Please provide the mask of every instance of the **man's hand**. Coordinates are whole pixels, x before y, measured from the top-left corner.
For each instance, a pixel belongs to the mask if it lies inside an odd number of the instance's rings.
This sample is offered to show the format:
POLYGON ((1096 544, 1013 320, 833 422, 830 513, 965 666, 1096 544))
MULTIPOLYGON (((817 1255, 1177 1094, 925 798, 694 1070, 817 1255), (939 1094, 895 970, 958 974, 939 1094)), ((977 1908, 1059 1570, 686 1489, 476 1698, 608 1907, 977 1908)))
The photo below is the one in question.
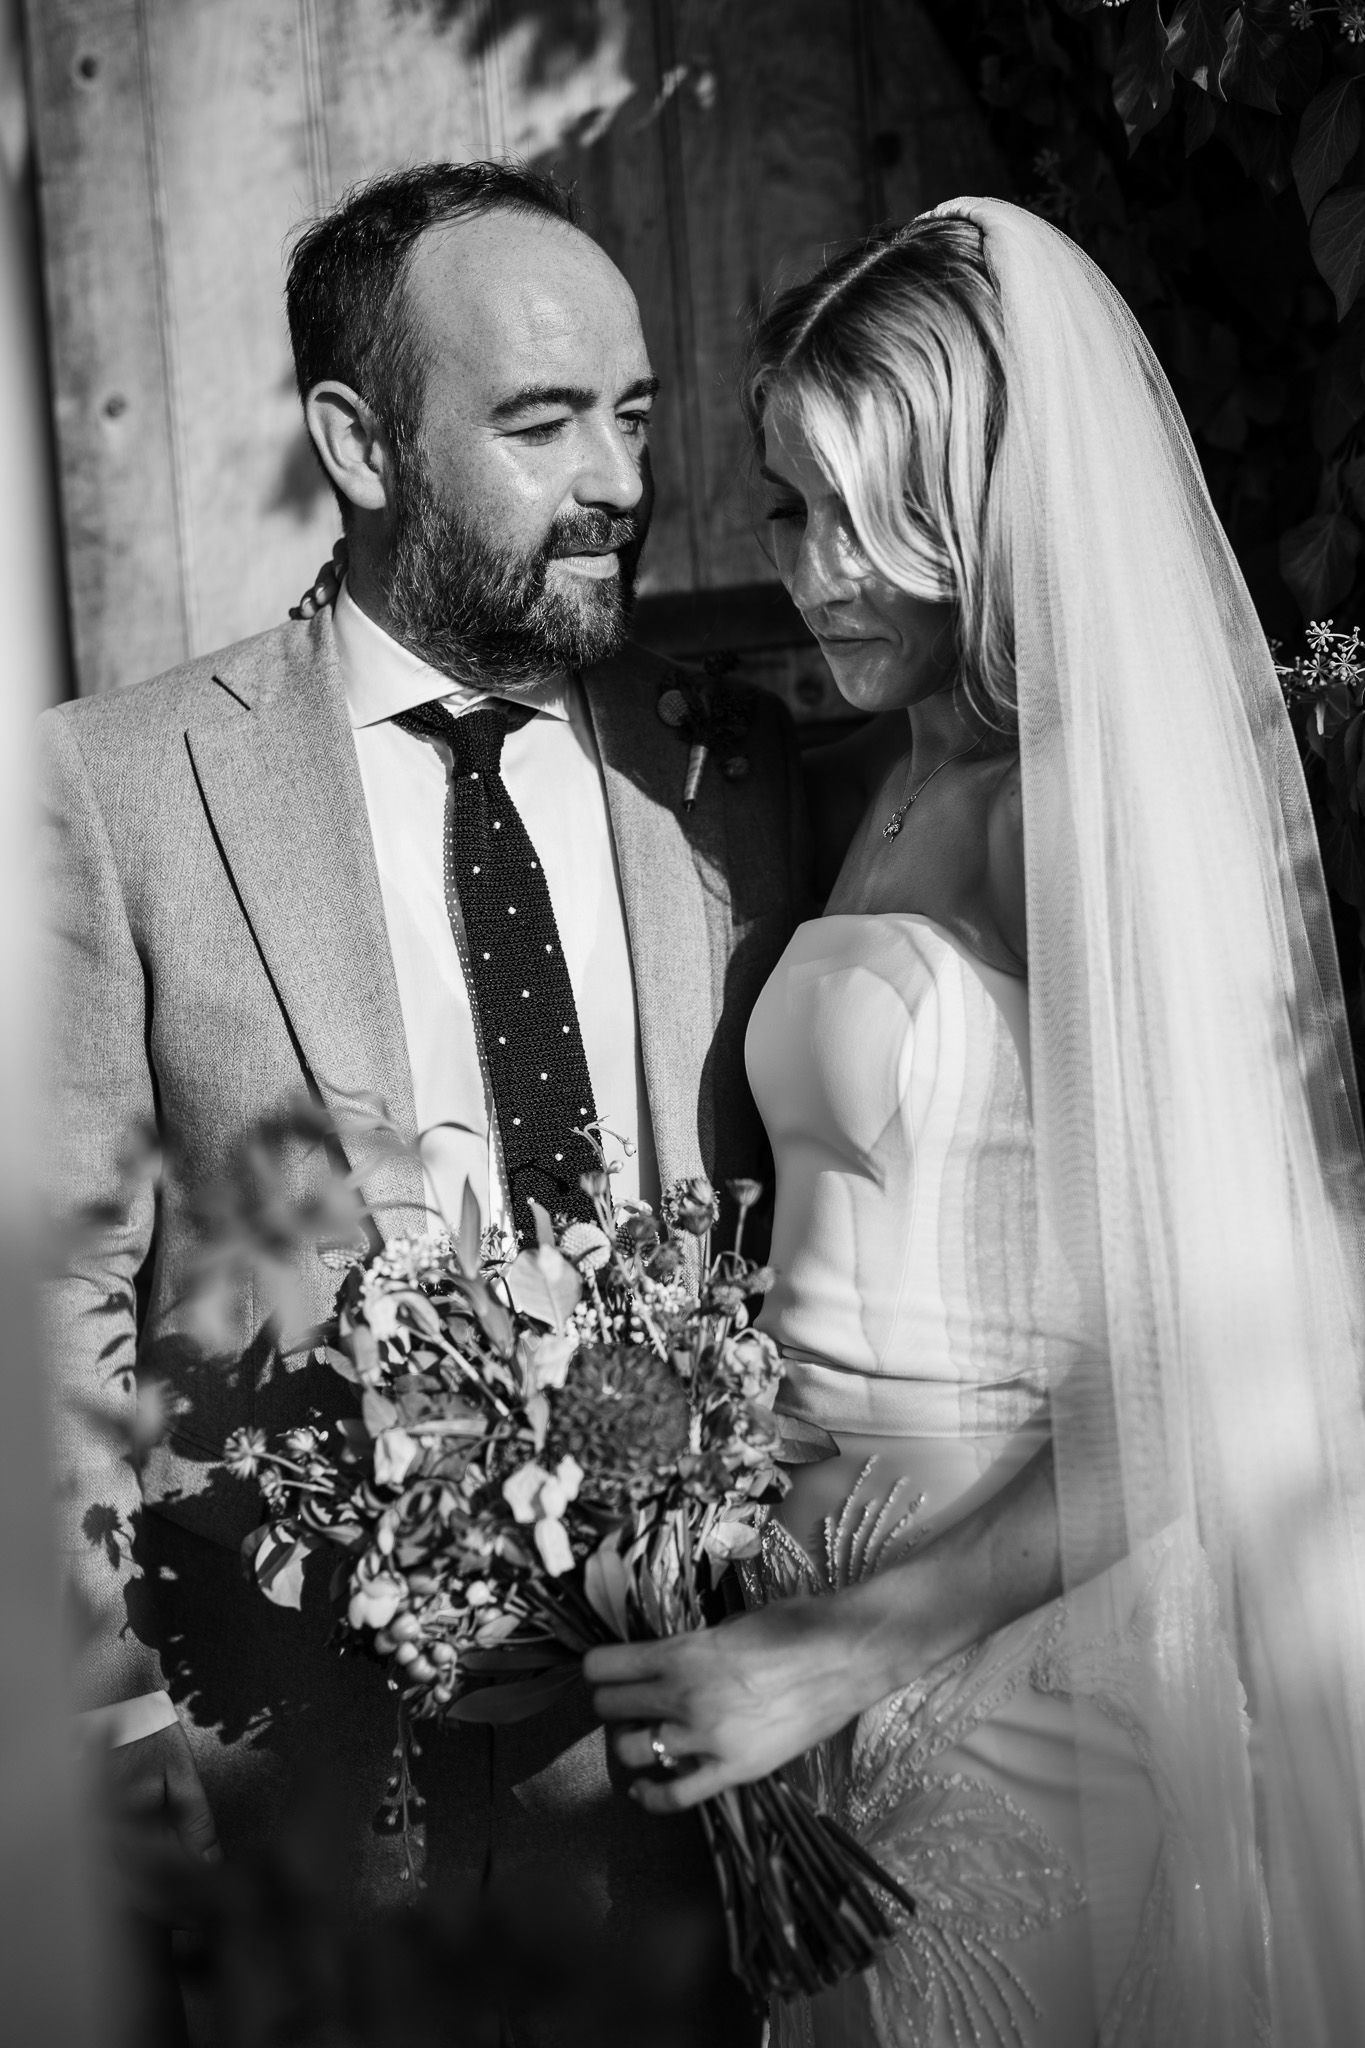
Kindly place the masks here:
POLYGON ((174 1836, 190 1858, 215 1861, 221 1858, 214 1820, 183 1728, 177 1723, 106 1752, 105 1766, 111 1809, 116 1823, 129 1822, 157 1825, 174 1836))

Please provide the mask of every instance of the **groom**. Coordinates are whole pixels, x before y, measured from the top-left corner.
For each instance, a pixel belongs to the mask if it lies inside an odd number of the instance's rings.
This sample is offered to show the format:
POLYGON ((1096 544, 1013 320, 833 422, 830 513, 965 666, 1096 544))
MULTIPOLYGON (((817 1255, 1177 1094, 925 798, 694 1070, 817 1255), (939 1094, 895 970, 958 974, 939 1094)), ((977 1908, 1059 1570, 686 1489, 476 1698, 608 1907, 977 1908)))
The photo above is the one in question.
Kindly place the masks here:
MULTIPOLYGON (((570 1127, 592 1112, 623 1142, 618 1192, 652 1199, 676 1176, 761 1171, 762 1139, 742 1070, 749 1008, 802 909, 802 817, 793 734, 773 699, 754 698, 736 780, 709 767, 693 810, 681 810, 687 744, 657 716, 665 667, 626 641, 631 589, 651 510, 647 424, 656 389, 631 291, 550 180, 504 165, 409 170, 362 188, 307 233, 290 264, 287 307, 307 431, 341 507, 350 567, 337 605, 126 692, 65 706, 41 720, 53 933, 51 1200, 102 1215, 47 1293, 62 1519, 85 1630, 80 1705, 99 1712, 130 1799, 160 1812, 190 1847, 261 1843, 289 1808, 305 1761, 330 1773, 334 1825, 362 1902, 401 1895, 401 1846, 373 1825, 391 1763, 393 1700, 373 1666, 328 1651, 325 1593, 308 1589, 302 1617, 274 1609, 243 1581, 236 1550, 259 1505, 219 1462, 225 1437, 243 1424, 271 1433, 345 1397, 333 1374, 280 1352, 253 1281, 239 1280, 215 1359, 196 1351, 191 1296, 205 1213, 246 1132, 306 1088, 341 1117, 356 1094, 378 1095, 421 1153, 353 1159, 381 1233, 422 1228, 429 1202, 455 1214, 467 1178, 491 1223, 516 1229, 532 1187, 577 1195, 570 1127), (120 1156, 137 1125, 172 1134, 160 1188, 121 1193, 120 1156), (136 1378, 167 1383, 172 1427, 141 1460, 129 1457, 136 1378), (482 859, 466 827, 478 802, 482 859)), ((711 1877, 691 1821, 652 1822, 610 1787, 604 1744, 584 1698, 571 1712, 506 1730, 440 1729, 422 1739, 428 1863, 434 1876, 498 1876, 536 1862, 568 1871, 609 1930, 640 1943, 672 1921, 717 1963, 718 1918, 711 1877)), ((713 1967, 680 2039, 748 2039, 744 2008, 713 1967)), ((291 1276, 308 1314, 326 1316, 337 1274, 310 1250, 291 1276)), ((289 1191, 304 1200, 321 1188, 323 1163, 301 1145, 283 1161, 289 1191)))

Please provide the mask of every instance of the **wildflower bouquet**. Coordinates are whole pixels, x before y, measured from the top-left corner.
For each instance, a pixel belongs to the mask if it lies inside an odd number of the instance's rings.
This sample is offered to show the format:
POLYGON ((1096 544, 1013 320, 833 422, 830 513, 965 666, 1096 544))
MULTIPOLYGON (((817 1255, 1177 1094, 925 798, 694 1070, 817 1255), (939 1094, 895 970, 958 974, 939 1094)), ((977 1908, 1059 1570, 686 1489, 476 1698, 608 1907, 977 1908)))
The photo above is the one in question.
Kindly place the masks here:
MULTIPOLYGON (((327 1357, 360 1391, 360 1416, 292 1431, 274 1448, 257 1432, 239 1432, 229 1447, 229 1469, 262 1485, 268 1516, 244 1546, 259 1585, 272 1600, 297 1606, 308 1553, 339 1551, 332 1594, 346 1605, 337 1635, 384 1661, 408 1717, 500 1722, 536 1713, 574 1682, 582 1655, 596 1643, 654 1637, 705 1625, 707 1599, 732 1561, 758 1551, 760 1510, 787 1490, 771 1408, 781 1370, 774 1345, 749 1325, 745 1301, 772 1281, 741 1254, 744 1217, 758 1184, 734 1183, 741 1221, 733 1250, 709 1256, 718 1203, 705 1180, 678 1184, 658 1219, 644 1204, 613 1205, 606 1171, 586 1178, 597 1220, 555 1225, 537 1209, 538 1244, 526 1249, 480 1240, 478 1208, 467 1195, 460 1233, 397 1239, 345 1271, 327 1357), (687 1239, 700 1240, 702 1285, 692 1293, 685 1280, 687 1239)), ((757 1997, 816 1991, 867 1965, 892 1932, 876 1887, 910 1904, 873 1861, 778 1774, 714 1798, 700 1808, 722 1891, 734 1968, 757 1997)))

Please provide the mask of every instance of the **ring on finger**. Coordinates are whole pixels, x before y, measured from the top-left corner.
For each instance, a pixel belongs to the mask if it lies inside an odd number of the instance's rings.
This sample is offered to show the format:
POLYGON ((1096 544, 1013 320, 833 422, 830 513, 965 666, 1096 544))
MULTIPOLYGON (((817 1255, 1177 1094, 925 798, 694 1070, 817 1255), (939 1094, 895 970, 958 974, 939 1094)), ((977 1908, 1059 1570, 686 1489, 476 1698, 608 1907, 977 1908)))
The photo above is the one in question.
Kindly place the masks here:
POLYGON ((651 1736, 650 1745, 657 1766, 666 1773, 675 1773, 679 1768, 678 1759, 674 1757, 664 1741, 661 1726, 655 1728, 651 1736))

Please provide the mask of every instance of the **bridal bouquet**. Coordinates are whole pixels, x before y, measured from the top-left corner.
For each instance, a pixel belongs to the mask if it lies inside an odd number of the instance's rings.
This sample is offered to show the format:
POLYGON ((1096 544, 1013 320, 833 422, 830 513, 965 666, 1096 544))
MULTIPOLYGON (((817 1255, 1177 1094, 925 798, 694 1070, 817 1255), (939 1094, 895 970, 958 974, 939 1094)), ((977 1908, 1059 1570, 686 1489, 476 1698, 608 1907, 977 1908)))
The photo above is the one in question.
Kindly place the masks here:
MULTIPOLYGON (((707 1181, 679 1183, 657 1218, 644 1204, 613 1204, 606 1171, 586 1177, 597 1219, 556 1226, 539 1210, 534 1249, 480 1241, 478 1209, 468 1194, 460 1232, 398 1239, 348 1268, 340 1288, 329 1360, 360 1392, 360 1416, 291 1431, 274 1447, 257 1431, 239 1431, 228 1447, 229 1469, 262 1485, 268 1517, 245 1541, 250 1566, 267 1597, 297 1607, 308 1553, 338 1552, 332 1595, 345 1604, 337 1635, 384 1661, 408 1717, 505 1722, 542 1710, 573 1681, 589 1647, 705 1626, 707 1601, 732 1560, 757 1553, 760 1509, 786 1492, 772 1403, 781 1371, 774 1345, 749 1325, 745 1302, 772 1280, 742 1255, 743 1218, 759 1186, 734 1183, 741 1218, 734 1248, 712 1259, 709 1239, 719 1206, 707 1181), (686 1285, 687 1238, 700 1240, 701 1288, 686 1285)), ((757 1997, 816 1991, 867 1965, 892 1931, 876 1889, 905 1900, 876 1864, 778 1774, 709 1800, 700 1810, 722 1889, 734 1968, 757 1997)))

